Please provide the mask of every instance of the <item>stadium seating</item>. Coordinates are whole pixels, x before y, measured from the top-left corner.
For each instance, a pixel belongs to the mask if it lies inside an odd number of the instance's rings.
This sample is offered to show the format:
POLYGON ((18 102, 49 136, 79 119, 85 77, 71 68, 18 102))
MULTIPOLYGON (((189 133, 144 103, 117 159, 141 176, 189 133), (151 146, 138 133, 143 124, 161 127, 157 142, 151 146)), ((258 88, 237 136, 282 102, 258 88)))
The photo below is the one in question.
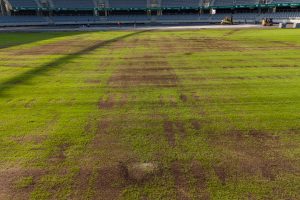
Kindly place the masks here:
MULTIPOLYGON (((224 14, 220 13, 215 15, 203 14, 202 15, 196 14, 177 14, 156 16, 138 15, 111 15, 106 17, 104 16, 56 16, 50 17, 28 16, 4 16, 0 17, 0 26, 15 25, 39 25, 60 24, 98 24, 115 23, 119 22, 124 23, 139 23, 162 22, 220 22, 224 17, 232 15, 230 14, 224 14)), ((234 21, 243 23, 244 22, 250 22, 259 21, 264 18, 272 18, 276 21, 284 21, 290 18, 300 18, 300 12, 284 12, 280 13, 267 13, 263 14, 251 13, 239 13, 233 14, 234 21)))
POLYGON ((89 8, 91 9, 95 7, 95 6, 92 0, 71 0, 73 1, 67 0, 52 0, 53 3, 55 8, 59 8, 74 9, 84 9, 89 8))
POLYGON ((109 0, 109 7, 112 8, 128 8, 126 9, 133 8, 147 8, 147 0, 130 0, 126 1, 122 0, 109 0))
POLYGON ((132 23, 137 22, 148 22, 150 19, 151 18, 145 15, 121 15, 123 16, 117 15, 107 16, 107 21, 112 22, 134 22, 132 23))
POLYGON ((200 0, 162 0, 161 5, 163 7, 169 7, 167 8, 176 7, 199 7, 199 5, 202 5, 202 0, 198 1, 200 0))
POLYGON ((262 0, 132 0, 128 1, 122 0, 5 0, 9 1, 13 8, 12 13, 19 16, 0 16, 0 26, 15 25, 39 25, 62 24, 117 23, 139 23, 162 22, 204 22, 209 23, 211 22, 218 23, 232 12, 230 9, 239 9, 239 5, 249 6, 252 9, 245 10, 244 7, 233 14, 234 22, 257 22, 264 18, 273 18, 275 22, 285 21, 291 18, 300 17, 300 13, 298 9, 292 10, 295 6, 280 5, 282 3, 300 3, 300 0, 269 0, 267 4, 277 4, 285 9, 290 12, 260 13, 259 15, 259 10, 252 6, 258 4, 262 0), (216 8, 221 7, 220 12, 218 10, 216 15, 209 15, 209 7, 203 14, 199 14, 199 8, 204 5, 209 5, 216 8), (39 13, 37 7, 43 7, 45 10, 49 8, 54 9, 54 16, 46 17, 37 16, 39 13), (146 15, 145 12, 133 12, 129 10, 145 10, 149 7, 156 8, 163 8, 163 12, 157 15, 156 11, 151 12, 151 16, 146 15), (96 8, 107 8, 108 12, 99 9, 99 13, 90 11, 98 10, 96 8), (188 12, 181 12, 176 8, 188 9, 188 12), (29 12, 24 15, 27 7, 29 12), (239 13, 248 11, 253 13, 239 13), (47 6, 42 6, 45 1, 47 6), (16 13, 19 9, 23 12, 16 13), (221 12, 228 12, 226 14, 219 13, 221 12), (167 11, 174 9, 171 13, 167 11), (192 12, 189 10, 196 8, 192 12), (24 16, 26 15, 36 15, 34 16, 24 16), (72 16, 62 16, 64 15, 74 15, 72 16), (98 14, 103 16, 95 16, 98 14))
POLYGON ((174 21, 174 19, 178 20, 179 21, 195 21, 200 19, 200 16, 196 14, 190 14, 186 15, 165 15, 159 16, 158 15, 157 20, 162 21, 174 21))
POLYGON ((1 16, 0 19, 0 24, 1 26, 16 25, 48 25, 49 23, 48 19, 46 17, 32 16, 1 16))
POLYGON ((9 0, 9 1, 13 7, 28 7, 32 8, 37 7, 37 2, 36 4, 35 0, 9 0))
POLYGON ((300 3, 300 0, 274 0, 269 3, 300 3))
POLYGON ((259 0, 235 0, 235 4, 238 5, 254 5, 259 3, 259 0))
POLYGON ((234 4, 233 0, 215 0, 213 6, 233 6, 234 4))
MULTIPOLYGON (((196 8, 204 5, 204 2, 211 2, 210 6, 215 6, 224 7, 238 5, 250 5, 259 4, 260 0, 159 0, 161 1, 155 0, 132 0, 128 1, 122 0, 49 0, 50 2, 52 1, 55 8, 70 9, 88 9, 86 8, 92 9, 100 5, 104 5, 108 8, 122 9, 139 8, 144 8, 151 7, 154 1, 156 5, 160 5, 157 7, 170 8, 196 8)), ((41 0, 8 0, 13 7, 32 8, 38 7, 38 4, 35 2, 44 2, 41 0)), ((269 0, 267 4, 290 3, 300 3, 300 0, 269 0)))
POLYGON ((279 20, 283 20, 291 18, 297 18, 295 17, 299 18, 300 16, 300 12, 284 12, 280 13, 267 13, 260 15, 262 19, 263 18, 271 18, 279 20))

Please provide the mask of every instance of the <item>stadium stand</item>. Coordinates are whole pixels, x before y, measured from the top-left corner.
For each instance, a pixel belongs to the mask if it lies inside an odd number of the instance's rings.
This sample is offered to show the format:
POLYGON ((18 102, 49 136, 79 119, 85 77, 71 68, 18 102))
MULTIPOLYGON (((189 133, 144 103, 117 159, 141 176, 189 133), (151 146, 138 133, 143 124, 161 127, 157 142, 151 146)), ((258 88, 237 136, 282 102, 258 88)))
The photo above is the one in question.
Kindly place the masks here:
POLYGON ((233 6, 234 4, 233 0, 215 0, 213 6, 233 6))
POLYGON ((196 8, 203 4, 202 0, 198 1, 200 0, 162 0, 161 5, 161 7, 165 7, 170 8, 174 7, 177 8, 196 8))
POLYGON ((235 0, 235 4, 238 5, 254 5, 259 3, 259 1, 257 0, 235 0))
POLYGON ((16 7, 29 8, 36 8, 37 6, 37 4, 35 0, 9 0, 10 3, 12 7, 18 8, 16 7))
POLYGON ((274 0, 269 3, 300 3, 300 0, 274 0))
POLYGON ((69 9, 93 9, 95 6, 93 1, 91 0, 59 0, 52 0, 54 7, 54 8, 69 9))
POLYGON ((36 25, 85 24, 99 24, 122 23, 151 23, 155 22, 159 23, 168 22, 195 22, 218 23, 225 17, 232 16, 235 22, 242 23, 256 23, 265 18, 273 18, 275 22, 280 22, 295 18, 300 17, 300 0, 201 0, 132 0, 128 1, 122 0, 0 0, 0 26, 36 25), (212 14, 212 9, 216 10, 216 14, 212 14))
POLYGON ((49 23, 49 22, 46 17, 32 16, 12 16, 14 17, 8 16, 1 16, 0 19, 0 25, 2 26, 19 25, 29 25, 27 24, 34 25, 48 25, 49 23))
POLYGON ((133 8, 147 8, 147 0, 132 0, 128 1, 120 0, 109 0, 109 7, 112 8, 117 8, 115 9, 122 8, 128 9, 133 8))

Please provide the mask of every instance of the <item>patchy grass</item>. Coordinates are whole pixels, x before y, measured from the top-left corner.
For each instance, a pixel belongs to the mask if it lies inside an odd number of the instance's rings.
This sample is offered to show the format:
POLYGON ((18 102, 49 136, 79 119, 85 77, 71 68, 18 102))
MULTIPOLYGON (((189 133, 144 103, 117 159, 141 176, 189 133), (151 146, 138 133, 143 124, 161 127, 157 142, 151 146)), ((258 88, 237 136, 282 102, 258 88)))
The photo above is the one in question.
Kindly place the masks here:
POLYGON ((33 184, 34 182, 34 180, 32 176, 28 176, 30 177, 24 177, 16 183, 17 188, 22 189, 22 188, 26 188, 33 184))
POLYGON ((0 86, 0 199, 182 199, 299 199, 300 143, 299 129, 300 97, 299 93, 300 79, 299 51, 300 45, 298 30, 266 30, 245 29, 241 30, 163 31, 122 32, 56 33, 0 34, 0 86), (160 172, 140 181, 127 179, 126 166, 134 163, 156 163, 160 172))

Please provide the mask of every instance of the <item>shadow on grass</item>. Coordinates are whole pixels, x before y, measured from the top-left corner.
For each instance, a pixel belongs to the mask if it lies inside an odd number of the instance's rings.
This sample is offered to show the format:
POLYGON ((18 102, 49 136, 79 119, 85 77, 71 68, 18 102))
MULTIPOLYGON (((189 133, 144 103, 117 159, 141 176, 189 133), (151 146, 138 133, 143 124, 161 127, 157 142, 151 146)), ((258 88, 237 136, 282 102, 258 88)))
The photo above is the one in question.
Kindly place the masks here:
POLYGON ((35 42, 52 39, 55 38, 70 36, 79 35, 79 34, 83 34, 85 32, 78 32, 62 33, 58 33, 54 32, 52 33, 6 33, 0 33, 0 49, 4 49, 7 48, 35 42))
POLYGON ((118 37, 114 38, 110 40, 100 42, 81 50, 58 59, 44 65, 35 68, 25 72, 10 79, 0 84, 0 97, 3 96, 4 92, 19 85, 25 84, 28 81, 33 78, 37 76, 45 73, 52 69, 56 68, 62 65, 62 63, 66 63, 75 58, 85 54, 102 47, 121 40, 132 36, 140 34, 147 31, 137 31, 139 32, 135 32, 118 37))

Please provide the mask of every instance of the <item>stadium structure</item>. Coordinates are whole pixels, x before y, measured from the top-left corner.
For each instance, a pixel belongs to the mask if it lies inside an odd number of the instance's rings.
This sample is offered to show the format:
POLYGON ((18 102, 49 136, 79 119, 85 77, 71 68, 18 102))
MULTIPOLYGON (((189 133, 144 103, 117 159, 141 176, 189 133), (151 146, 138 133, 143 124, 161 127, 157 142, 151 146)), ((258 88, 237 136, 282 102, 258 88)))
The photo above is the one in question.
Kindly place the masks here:
POLYGON ((128 1, 122 0, 0 0, 1 5, 0 8, 0 26, 25 25, 38 25, 81 24, 100 24, 123 23, 160 23, 181 22, 214 23, 219 22, 225 17, 229 15, 234 18, 236 23, 256 23, 265 18, 273 18, 275 22, 287 22, 288 20, 300 17, 300 0, 132 0, 128 1))

